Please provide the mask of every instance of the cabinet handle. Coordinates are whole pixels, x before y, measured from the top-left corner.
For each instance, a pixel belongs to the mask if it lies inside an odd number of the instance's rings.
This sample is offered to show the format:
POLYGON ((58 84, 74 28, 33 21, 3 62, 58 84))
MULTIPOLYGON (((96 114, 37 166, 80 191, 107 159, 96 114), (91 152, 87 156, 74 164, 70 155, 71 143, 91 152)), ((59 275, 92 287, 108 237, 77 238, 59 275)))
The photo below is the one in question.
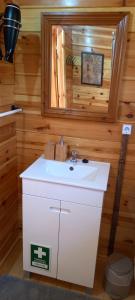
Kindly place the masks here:
POLYGON ((55 213, 60 213, 60 208, 54 207, 49 207, 50 210, 55 213))
POLYGON ((70 209, 61 209, 61 213, 66 214, 67 214, 71 213, 70 209))

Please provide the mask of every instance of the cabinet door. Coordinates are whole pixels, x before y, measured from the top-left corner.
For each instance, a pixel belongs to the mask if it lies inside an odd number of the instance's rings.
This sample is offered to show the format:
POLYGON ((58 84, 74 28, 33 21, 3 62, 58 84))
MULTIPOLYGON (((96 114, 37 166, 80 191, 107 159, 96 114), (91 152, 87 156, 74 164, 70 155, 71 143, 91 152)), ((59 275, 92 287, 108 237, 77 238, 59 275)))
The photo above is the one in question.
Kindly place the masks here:
POLYGON ((65 202, 61 202, 60 228, 59 241, 58 271, 58 279, 89 287, 93 287, 96 259, 97 250, 99 233, 101 214, 101 209, 99 208, 81 205, 73 203, 65 202))
POLYGON ((45 275, 52 277, 56 277, 57 269, 58 242, 59 224, 60 205, 60 201, 28 195, 23 195, 23 265, 25 270, 45 275), (45 270, 40 262, 42 258, 42 253, 45 257, 45 252, 43 251, 44 247, 50 249, 49 253, 50 257, 49 270, 45 270), (34 266, 31 265, 31 255, 32 251, 31 248, 31 244, 39 246, 37 250, 32 250, 36 253, 38 249, 40 251, 38 258, 39 263, 34 266))

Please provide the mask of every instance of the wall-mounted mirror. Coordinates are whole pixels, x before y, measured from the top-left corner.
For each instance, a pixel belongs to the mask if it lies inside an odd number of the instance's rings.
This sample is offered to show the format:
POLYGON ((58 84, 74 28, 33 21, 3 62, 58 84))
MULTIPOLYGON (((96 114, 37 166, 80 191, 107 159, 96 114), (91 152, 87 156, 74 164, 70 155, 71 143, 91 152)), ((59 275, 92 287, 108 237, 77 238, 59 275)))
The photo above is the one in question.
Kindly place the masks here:
POLYGON ((119 13, 43 13, 42 16, 42 114, 48 116, 72 118, 90 120, 108 121, 112 122, 116 120, 117 114, 119 95, 119 89, 123 66, 126 47, 128 16, 126 13, 119 13))

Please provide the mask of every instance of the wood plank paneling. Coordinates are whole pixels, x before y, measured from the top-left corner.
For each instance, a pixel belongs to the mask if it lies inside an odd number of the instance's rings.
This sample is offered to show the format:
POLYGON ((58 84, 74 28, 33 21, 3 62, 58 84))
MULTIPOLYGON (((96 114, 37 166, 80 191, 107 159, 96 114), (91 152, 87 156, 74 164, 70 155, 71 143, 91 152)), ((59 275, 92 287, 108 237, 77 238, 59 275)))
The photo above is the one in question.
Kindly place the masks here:
MULTIPOLYGON (((51 9, 51 8, 45 6, 41 7, 40 6, 34 7, 29 6, 27 7, 22 7, 21 11, 22 13, 22 30, 26 32, 34 32, 36 35, 37 31, 39 33, 41 29, 41 14, 42 12, 55 11, 65 12, 65 8, 55 8, 51 9)), ((110 12, 110 11, 114 12, 118 12, 120 11, 129 13, 130 15, 128 29, 129 27, 129 32, 135 32, 135 20, 133 17, 133 16, 135 13, 135 7, 113 7, 110 9, 109 7, 103 8, 104 7, 97 8, 99 7, 93 8, 80 7, 82 8, 75 7, 77 8, 72 8, 66 9, 71 12, 73 11, 76 12, 110 12)))
MULTIPOLYGON (((23 32, 20 32, 16 48, 15 59, 15 68, 16 66, 16 61, 18 64, 18 58, 16 58, 16 54, 22 54, 23 64, 24 62, 24 55, 27 54, 31 55, 36 54, 38 54, 40 59, 40 48, 41 40, 40 42, 41 36, 40 32, 29 32, 23 30, 23 32)), ((25 65, 26 67, 26 64, 25 65)))
MULTIPOLYGON (((89 139, 79 138, 73 137, 75 138, 69 137, 65 137, 65 141, 69 146, 69 153, 71 152, 72 148, 74 148, 80 150, 79 154, 83 156, 87 156, 91 155, 94 159, 95 158, 100 156, 103 159, 108 159, 106 160, 113 159, 118 159, 120 144, 119 142, 112 142, 108 143, 108 141, 104 140, 104 141, 93 139, 95 140, 89 139)), ((18 146, 29 148, 30 150, 37 149, 44 151, 44 147, 48 140, 51 140, 55 143, 59 141, 59 136, 50 135, 44 134, 37 132, 38 133, 30 132, 26 131, 28 132, 17 132, 17 136, 18 146), (24 143, 24 138, 25 140, 25 146, 24 143), (35 142, 36 139, 36 144, 35 142)))
MULTIPOLYGON (((40 75, 40 64, 37 59, 26 66, 30 52, 28 47, 28 54, 26 50, 25 39, 21 39, 16 54, 16 81, 19 77, 25 79, 17 81, 22 83, 16 85, 15 89, 17 105, 23 105, 25 114, 16 116, 17 124, 17 134, 18 174, 29 165, 38 157, 43 153, 45 144, 50 140, 56 143, 63 134, 65 142, 69 145, 68 151, 70 155, 71 150, 75 148, 78 150, 80 157, 86 157, 90 159, 111 162, 111 168, 110 177, 108 185, 108 190, 105 196, 101 229, 100 241, 100 245, 99 249, 100 253, 107 253, 107 248, 110 230, 110 220, 112 213, 115 190, 117 172, 121 138, 122 124, 118 122, 113 124, 105 124, 74 120, 70 123, 68 120, 55 118, 44 118, 40 116, 40 95, 34 95, 35 92, 29 89, 30 84, 25 85, 25 81, 27 76, 39 79, 40 75), (104 215, 107 216, 107 224, 104 216, 104 215)), ((124 219, 127 226, 126 219, 129 216, 129 226, 135 218, 135 215, 131 207, 134 197, 133 175, 131 165, 134 161, 134 148, 135 134, 133 130, 132 138, 129 141, 126 170, 124 177, 124 185, 121 203, 120 217, 124 219), (131 180, 128 181, 128 189, 127 186, 127 178, 131 180)), ((121 91, 121 102, 122 108, 125 104, 125 97, 130 106, 134 104, 134 90, 132 89, 133 85, 132 85, 128 96, 128 88, 124 86, 127 82, 126 77, 132 77, 133 73, 130 66, 131 65, 129 52, 133 56, 132 46, 134 42, 134 34, 130 34, 127 51, 128 55, 126 65, 121 91)), ((124 226, 120 223, 119 228, 119 232, 117 236, 117 249, 126 251, 129 245, 124 235, 119 245, 119 235, 121 231, 123 235, 124 226)), ((32 42, 36 48, 36 52, 32 49, 32 57, 36 56, 40 50, 37 49, 36 43, 34 43, 34 33, 32 36, 32 42)), ((123 115, 126 121, 126 116, 122 110, 120 112, 120 119, 123 115)), ((29 45, 31 36, 27 35, 25 37, 29 36, 28 41, 29 45)), ((39 82, 34 88, 39 88, 39 82)), ((21 182, 19 179, 19 187, 21 182)), ((35 34, 35 40, 37 37, 35 34)))
POLYGON ((135 63, 134 65, 135 57, 135 50, 134 52, 135 46, 135 33, 128 33, 127 44, 126 55, 125 59, 123 76, 123 80, 133 80, 134 82, 135 78, 135 63))
MULTIPOLYGON (((117 0, 105 1, 87 1, 80 0, 66 3, 66 9, 73 12, 73 6, 75 11, 130 11, 130 17, 128 39, 123 78, 121 86, 119 110, 119 114, 117 122, 111 124, 105 123, 74 120, 61 119, 57 118, 47 118, 41 116, 41 99, 40 95, 41 89, 40 85, 41 77, 41 50, 40 15, 42 11, 51 11, 51 7, 56 10, 60 10, 65 11, 65 1, 42 0, 37 2, 37 0, 25 1, 15 1, 22 6, 22 30, 17 45, 15 56, 15 85, 10 84, 6 86, 1 83, 0 106, 10 104, 9 98, 16 101, 17 105, 23 106, 23 114, 16 115, 17 143, 17 158, 18 166, 17 170, 18 174, 34 161, 35 159, 43 153, 45 144, 50 140, 57 142, 62 135, 69 146, 69 154, 73 148, 78 150, 80 158, 86 157, 92 160, 107 161, 111 163, 111 169, 109 178, 108 189, 105 195, 100 235, 99 254, 106 254, 107 250, 115 191, 116 180, 121 140, 121 132, 123 123, 131 123, 135 126, 135 90, 134 88, 135 80, 135 12, 134 1, 121 1, 117 0)), ((135 242, 134 238, 135 234, 135 210, 134 206, 135 198, 134 170, 135 166, 135 128, 133 128, 132 134, 129 140, 124 176, 124 180, 121 197, 120 214, 115 249, 129 255, 133 255, 133 249, 135 246, 135 242)), ((16 165, 15 142, 15 124, 11 121, 11 125, 4 120, 0 121, 2 124, 0 128, 0 141, 1 145, 0 160, 3 164, 3 168, 0 171, 2 183, 1 192, 4 201, 6 201, 6 207, 11 207, 8 202, 16 192, 15 188, 16 180, 14 169, 16 165), (8 181, 6 169, 11 178, 11 174, 14 176, 8 181)), ((16 220, 14 217, 13 226, 9 236, 8 242, 6 241, 0 253, 1 256, 9 242, 13 242, 11 234, 16 226, 16 220)), ((21 194, 21 181, 19 178, 19 190, 21 194)), ((15 205, 13 202, 12 211, 15 205)), ((7 230, 9 234, 9 226, 7 230)))
POLYGON ((1 0, 0 5, 0 12, 4 12, 3 11, 5 7, 5 1, 3 0, 1 0))
POLYGON ((30 95, 34 95, 39 96, 41 93, 41 78, 40 76, 30 75, 19 75, 19 73, 16 77, 15 86, 15 94, 21 94, 25 95, 29 94, 30 95))
POLYGON ((1 142, 6 141, 10 138, 14 136, 15 136, 16 129, 15 128, 15 123, 10 123, 12 124, 5 125, 1 127, 0 128, 0 143, 3 143, 1 142))
POLYGON ((8 85, 10 84, 6 85, 0 84, 0 111, 5 111, 5 106, 7 106, 11 107, 11 106, 14 102, 14 98, 13 94, 14 86, 12 85, 8 85), (7 92, 8 90, 8 94, 7 92))
MULTIPOLYGON (((15 115, 10 115, 10 116, 2 118, 0 118, 0 127, 4 127, 3 126, 15 123, 15 118, 16 120, 15 115)), ((12 126, 15 128, 15 125, 12 126)), ((2 131, 0 128, 1 132, 2 132, 2 131)))
POLYGON ((121 87, 120 98, 120 100, 121 98, 124 103, 124 101, 127 102, 134 102, 135 104, 134 90, 134 86, 135 78, 134 76, 133 80, 123 80, 121 87))
MULTIPOLYGON (((132 220, 130 219, 127 220, 126 218, 119 217, 119 223, 117 229, 116 241, 115 246, 115 251, 117 252, 121 252, 126 255, 133 256, 134 254, 134 247, 135 241, 134 237, 135 225, 134 225, 132 220)), ((110 229, 110 217, 108 214, 104 214, 106 215, 103 215, 102 220, 100 232, 100 238, 99 249, 100 253, 104 255, 105 253, 107 254, 106 250, 107 248, 107 242, 109 237, 110 229)))
POLYGON ((113 124, 94 122, 84 121, 72 120, 72 122, 68 121, 70 120, 55 118, 50 118, 38 117, 34 115, 22 114, 16 116, 17 125, 17 129, 20 131, 24 130, 25 131, 39 133, 51 135, 56 135, 58 139, 61 135, 65 136, 69 136, 75 138, 75 137, 92 139, 93 141, 94 139, 101 140, 107 140, 108 142, 113 141, 120 141, 121 136, 122 124, 118 123, 111 123, 113 124))
POLYGON ((4 84, 8 85, 10 84, 14 84, 14 64, 7 64, 3 61, 0 61, 0 84, 4 84))
MULTIPOLYGON (((13 100, 14 76, 15 72, 14 71, 14 64, 8 64, 3 60, 1 61, 0 62, 0 111, 3 111, 8 110, 13 102, 13 100), (8 94, 7 92, 8 89, 8 94)), ((5 50, 3 46, 4 37, 2 35, 1 39, 2 41, 0 44, 1 49, 2 47, 2 52, 4 56, 5 54, 5 50)))
POLYGON ((39 75, 41 75, 41 63, 40 54, 38 53, 34 54, 30 53, 26 53, 25 55, 21 53, 17 53, 16 56, 16 60, 15 69, 16 75, 21 75, 25 74, 30 75, 34 75, 34 74, 38 76, 39 75), (33 62, 34 60, 34 64, 33 62))
POLYGON ((119 111, 119 117, 121 121, 125 121, 124 120, 127 122, 131 122, 129 123, 135 122, 135 103, 130 102, 126 101, 124 102, 120 102, 119 111))
POLYGON ((7 140, 2 143, 0 143, 0 166, 7 162, 14 157, 14 156, 16 152, 16 137, 11 137, 11 138, 7 140))
POLYGON ((0 229, 1 227, 0 234, 0 265, 5 258, 13 244, 14 244, 18 237, 18 203, 17 198, 18 200, 17 189, 17 167, 16 144, 16 135, 15 120, 13 123, 13 118, 4 117, 6 118, 1 118, 0 123, 0 229), (3 119, 6 119, 4 123, 3 119))
POLYGON ((104 0, 74 0, 70 1, 62 0, 39 0, 37 4, 37 0, 28 0, 30 1, 24 0, 17 0, 17 3, 20 5, 24 6, 24 5, 28 6, 33 5, 39 6, 40 5, 45 5, 48 7, 53 7, 51 8, 58 7, 78 7, 114 7, 112 6, 117 7, 117 6, 119 7, 123 5, 123 0, 108 0, 110 1, 104 0))
POLYGON ((135 6, 135 0, 125 0, 124 3, 125 1, 125 6, 131 7, 135 6))

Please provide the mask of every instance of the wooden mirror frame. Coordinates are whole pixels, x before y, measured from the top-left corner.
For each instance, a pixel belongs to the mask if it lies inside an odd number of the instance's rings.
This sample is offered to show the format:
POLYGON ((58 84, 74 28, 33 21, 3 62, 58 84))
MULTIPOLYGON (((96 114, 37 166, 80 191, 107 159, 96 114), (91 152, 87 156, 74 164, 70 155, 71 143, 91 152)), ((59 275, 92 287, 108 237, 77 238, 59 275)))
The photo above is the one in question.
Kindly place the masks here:
POLYGON ((117 117, 118 106, 119 98, 119 89, 125 56, 127 37, 128 13, 120 12, 81 12, 77 13, 73 12, 50 12, 46 13, 42 13, 42 26, 41 30, 42 36, 41 42, 42 40, 42 82, 41 86, 42 94, 42 116, 67 118, 76 119, 91 120, 111 122, 115 122, 117 117), (51 51, 52 47, 52 25, 73 25, 106 26, 116 26, 116 40, 115 44, 111 79, 110 92, 108 102, 108 113, 96 112, 91 112, 74 109, 51 108, 51 59, 52 55, 51 51))

